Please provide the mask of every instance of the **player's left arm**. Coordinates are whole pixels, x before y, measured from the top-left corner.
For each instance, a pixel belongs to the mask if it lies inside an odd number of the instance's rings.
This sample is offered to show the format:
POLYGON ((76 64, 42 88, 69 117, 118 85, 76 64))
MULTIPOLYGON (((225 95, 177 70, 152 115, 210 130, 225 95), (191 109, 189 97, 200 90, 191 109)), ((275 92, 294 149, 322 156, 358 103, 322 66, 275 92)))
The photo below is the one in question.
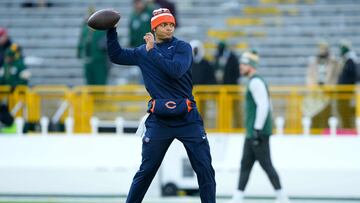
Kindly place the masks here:
POLYGON ((267 118, 270 108, 270 99, 264 83, 261 79, 257 78, 255 78, 251 80, 249 85, 250 91, 253 97, 256 104, 256 115, 255 119, 254 128, 256 130, 261 130, 263 127, 267 118))

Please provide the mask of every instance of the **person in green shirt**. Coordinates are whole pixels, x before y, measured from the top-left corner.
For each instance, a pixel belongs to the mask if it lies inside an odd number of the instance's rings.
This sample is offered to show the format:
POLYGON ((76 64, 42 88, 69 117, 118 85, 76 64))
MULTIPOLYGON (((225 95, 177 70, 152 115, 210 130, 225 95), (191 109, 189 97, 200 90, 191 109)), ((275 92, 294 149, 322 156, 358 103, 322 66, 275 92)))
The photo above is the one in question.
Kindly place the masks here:
POLYGON ((240 175, 238 187, 232 198, 231 203, 243 203, 244 191, 249 179, 250 173, 255 162, 258 161, 268 176, 272 185, 276 192, 277 203, 282 203, 289 202, 288 198, 282 190, 279 177, 271 161, 269 139, 272 132, 272 117, 271 112, 272 110, 268 86, 264 79, 258 74, 256 68, 258 67, 259 57, 255 51, 248 51, 243 53, 240 60, 240 72, 243 76, 247 76, 249 79, 247 85, 245 97, 246 129, 246 134, 243 151, 240 170, 240 175))
POLYGON ((132 13, 131 14, 129 24, 129 43, 130 47, 136 47, 141 45, 145 43, 143 36, 147 33, 151 31, 150 23, 152 15, 152 12, 154 8, 152 4, 150 3, 146 3, 145 0, 133 0, 133 5, 134 9, 132 13))
POLYGON ((24 61, 21 47, 17 44, 12 42, 5 28, 0 28, 0 45, 2 52, 1 56, 2 60, 2 65, 0 65, 0 85, 10 85, 13 89, 18 85, 27 85, 30 76, 30 72, 26 71, 26 67, 24 61))
MULTIPOLYGON (((87 26, 86 19, 82 25, 80 39, 78 44, 77 53, 78 58, 82 59, 84 63, 84 71, 87 85, 106 85, 107 83, 108 76, 110 64, 107 54, 106 37, 106 31, 95 30, 87 26)), ((96 10, 92 7, 89 7, 88 14, 88 18, 96 10)))
MULTIPOLYGON (((12 42, 6 28, 0 27, 0 85, 7 85, 11 86, 11 91, 15 90, 16 86, 21 85, 27 85, 30 76, 30 72, 26 70, 26 66, 25 66, 21 47, 17 44, 12 42)), ((5 100, 0 102, 0 134, 7 134, 16 132, 16 126, 14 122, 14 118, 11 114, 7 104, 5 100)))

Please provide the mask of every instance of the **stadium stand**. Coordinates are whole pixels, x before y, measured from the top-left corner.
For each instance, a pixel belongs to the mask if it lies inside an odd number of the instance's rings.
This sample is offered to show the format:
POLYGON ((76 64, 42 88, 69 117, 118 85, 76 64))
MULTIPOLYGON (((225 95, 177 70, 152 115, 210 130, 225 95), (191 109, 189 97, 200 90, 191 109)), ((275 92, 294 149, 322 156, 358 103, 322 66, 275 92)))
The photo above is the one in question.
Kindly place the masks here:
MULTIPOLYGON (((305 69, 308 57, 316 53, 316 42, 323 37, 329 41, 333 53, 338 53, 337 45, 341 38, 346 38, 353 42, 355 51, 359 52, 360 42, 359 34, 360 16, 360 9, 359 2, 355 0, 260 0, 256 1, 244 0, 235 1, 209 0, 186 0, 184 1, 176 1, 178 9, 178 17, 182 25, 177 29, 177 36, 186 40, 197 39, 204 39, 207 44, 216 44, 219 40, 224 39, 230 42, 239 55, 245 49, 251 47, 256 48, 262 57, 260 70, 271 84, 304 84, 305 69)), ((25 55, 30 58, 34 57, 42 59, 37 63, 30 63, 28 66, 32 72, 31 85, 42 84, 66 84, 71 86, 84 84, 83 73, 81 63, 76 57, 76 48, 80 31, 80 25, 83 20, 88 6, 93 4, 97 9, 112 7, 118 10, 123 15, 118 29, 122 44, 127 44, 127 29, 128 17, 131 11, 131 1, 127 0, 51 0, 54 6, 47 8, 21 8, 22 0, 1 0, 0 5, 0 25, 8 28, 13 39, 23 46, 25 55)), ((121 81, 131 82, 129 78, 138 72, 112 68, 110 84, 117 84, 121 81)), ((207 51, 207 56, 212 56, 215 50, 213 46, 209 45, 207 51)))

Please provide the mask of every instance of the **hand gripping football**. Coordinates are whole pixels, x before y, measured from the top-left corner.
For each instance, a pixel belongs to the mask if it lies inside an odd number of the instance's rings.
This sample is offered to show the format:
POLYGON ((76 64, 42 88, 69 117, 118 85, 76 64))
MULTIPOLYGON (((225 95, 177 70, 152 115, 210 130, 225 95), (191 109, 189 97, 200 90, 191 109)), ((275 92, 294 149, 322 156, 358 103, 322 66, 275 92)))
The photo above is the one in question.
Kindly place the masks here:
POLYGON ((87 22, 88 26, 94 29, 99 30, 106 30, 115 27, 116 23, 117 24, 121 17, 119 13, 113 9, 101 9, 92 14, 89 18, 87 22))

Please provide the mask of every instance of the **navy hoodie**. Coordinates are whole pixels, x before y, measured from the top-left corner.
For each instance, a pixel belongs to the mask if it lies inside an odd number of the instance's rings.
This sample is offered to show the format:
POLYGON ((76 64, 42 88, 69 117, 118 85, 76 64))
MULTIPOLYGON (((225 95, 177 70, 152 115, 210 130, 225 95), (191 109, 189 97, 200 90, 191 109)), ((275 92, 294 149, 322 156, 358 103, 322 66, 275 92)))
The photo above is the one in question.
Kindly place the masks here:
MULTIPOLYGON (((143 77, 145 86, 152 99, 174 99, 187 98, 193 101, 192 88, 193 88, 191 71, 192 55, 192 50, 189 44, 174 37, 169 42, 155 43, 154 48, 148 51, 147 52, 145 44, 135 48, 122 48, 118 42, 118 36, 115 28, 107 30, 107 42, 109 58, 114 63, 122 65, 136 65, 140 67, 143 77)), ((177 124, 186 123, 190 121, 201 120, 196 109, 181 121, 177 120, 177 124)), ((163 121, 168 124, 175 123, 163 121)))
POLYGON ((136 65, 140 67, 143 77, 145 86, 152 99, 171 99, 188 98, 193 100, 192 89, 192 78, 191 74, 192 52, 191 46, 186 42, 179 40, 174 37, 168 42, 159 43, 155 43, 154 48, 149 51, 146 50, 146 46, 145 44, 135 48, 125 49, 120 46, 118 42, 116 28, 108 30, 107 36, 107 43, 110 60, 114 63, 122 65, 136 65))

